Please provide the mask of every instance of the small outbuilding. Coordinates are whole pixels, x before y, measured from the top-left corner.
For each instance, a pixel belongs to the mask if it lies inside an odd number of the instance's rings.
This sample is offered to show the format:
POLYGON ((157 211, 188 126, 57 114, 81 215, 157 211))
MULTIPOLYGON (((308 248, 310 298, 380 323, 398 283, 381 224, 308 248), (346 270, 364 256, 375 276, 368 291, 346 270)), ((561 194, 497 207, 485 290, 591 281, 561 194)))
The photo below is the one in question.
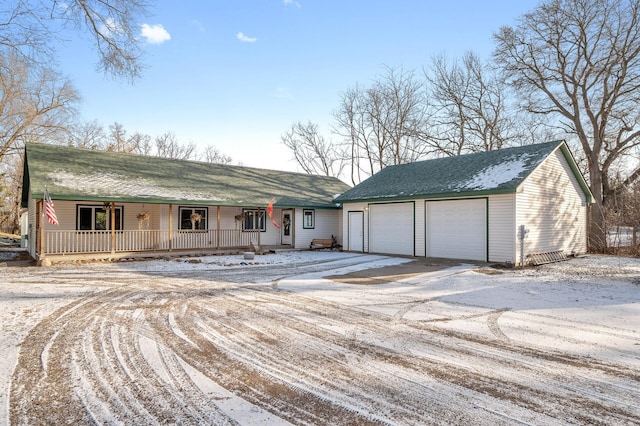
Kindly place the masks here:
POLYGON ((344 193, 334 201, 343 203, 343 247, 348 251, 463 259, 515 264, 537 263, 535 259, 549 259, 587 252, 587 211, 593 197, 565 141, 555 141, 546 143, 430 160, 387 167, 344 193))

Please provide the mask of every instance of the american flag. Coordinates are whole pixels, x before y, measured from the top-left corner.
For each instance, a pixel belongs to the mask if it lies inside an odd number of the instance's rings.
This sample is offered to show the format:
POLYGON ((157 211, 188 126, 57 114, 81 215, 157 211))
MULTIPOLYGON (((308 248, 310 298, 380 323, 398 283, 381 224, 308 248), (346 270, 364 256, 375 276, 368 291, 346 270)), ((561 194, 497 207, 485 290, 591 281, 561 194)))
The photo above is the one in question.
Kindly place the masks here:
POLYGON ((59 225, 59 223, 55 212, 54 205, 54 204, 49 194, 47 189, 45 189, 45 209, 47 218, 50 224, 55 225, 59 225))

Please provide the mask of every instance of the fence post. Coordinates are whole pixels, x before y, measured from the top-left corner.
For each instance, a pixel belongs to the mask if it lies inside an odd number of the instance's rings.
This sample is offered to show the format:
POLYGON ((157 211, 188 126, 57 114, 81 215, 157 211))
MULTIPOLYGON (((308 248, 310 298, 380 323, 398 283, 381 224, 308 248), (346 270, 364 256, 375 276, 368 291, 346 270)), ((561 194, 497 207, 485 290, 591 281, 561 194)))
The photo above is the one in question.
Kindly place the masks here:
POLYGON ((172 225, 172 215, 173 205, 171 204, 169 204, 169 251, 171 251, 173 247, 173 243, 172 238, 173 240, 172 225))

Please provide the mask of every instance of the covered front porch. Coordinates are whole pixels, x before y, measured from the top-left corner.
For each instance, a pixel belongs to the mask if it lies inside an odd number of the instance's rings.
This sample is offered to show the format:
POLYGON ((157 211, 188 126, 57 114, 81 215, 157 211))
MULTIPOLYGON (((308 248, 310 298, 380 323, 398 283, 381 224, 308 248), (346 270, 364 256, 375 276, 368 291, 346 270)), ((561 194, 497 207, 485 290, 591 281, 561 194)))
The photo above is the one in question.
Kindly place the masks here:
POLYGON ((246 231, 231 229, 217 230, 131 230, 107 231, 86 231, 46 230, 43 254, 50 255, 89 253, 107 253, 153 251, 192 250, 209 250, 235 248, 249 248, 253 246, 260 246, 260 232, 252 230, 246 231))
POLYGON ((272 209, 273 221, 281 227, 276 227, 269 218, 264 207, 244 207, 130 203, 54 200, 59 222, 58 227, 48 223, 44 201, 36 202, 36 228, 30 230, 29 241, 36 243, 31 252, 36 259, 49 258, 108 258, 157 256, 163 253, 204 253, 252 251, 261 251, 271 247, 280 248, 293 248, 294 209, 272 209))

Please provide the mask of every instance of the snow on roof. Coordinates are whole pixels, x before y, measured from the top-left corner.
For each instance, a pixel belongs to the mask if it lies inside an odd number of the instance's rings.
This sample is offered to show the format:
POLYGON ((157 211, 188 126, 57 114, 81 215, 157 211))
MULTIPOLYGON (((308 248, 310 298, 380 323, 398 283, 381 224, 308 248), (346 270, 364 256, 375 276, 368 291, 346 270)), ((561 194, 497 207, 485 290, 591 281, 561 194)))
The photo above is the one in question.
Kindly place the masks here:
POLYGON ((495 188, 519 178, 528 171, 527 167, 531 156, 526 153, 520 156, 508 159, 501 163, 490 166, 478 172, 469 179, 461 184, 460 190, 489 190, 495 188))
POLYGON ((151 198, 171 198, 177 200, 199 200, 222 201, 224 200, 209 193, 190 191, 186 188, 182 189, 173 189, 168 194, 166 188, 158 185, 153 181, 142 178, 129 178, 123 179, 123 176, 117 174, 96 172, 89 174, 75 174, 64 171, 48 172, 47 177, 57 186, 75 190, 96 197, 112 197, 151 198))

